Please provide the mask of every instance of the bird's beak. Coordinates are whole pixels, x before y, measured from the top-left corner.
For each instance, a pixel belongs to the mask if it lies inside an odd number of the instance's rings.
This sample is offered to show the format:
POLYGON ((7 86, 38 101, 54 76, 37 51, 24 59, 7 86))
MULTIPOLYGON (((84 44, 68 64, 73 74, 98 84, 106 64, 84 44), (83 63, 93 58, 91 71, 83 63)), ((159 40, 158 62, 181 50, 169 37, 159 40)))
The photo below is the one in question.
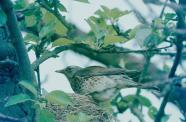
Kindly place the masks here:
POLYGON ((59 73, 63 73, 64 75, 65 70, 63 69, 61 70, 56 70, 55 72, 59 73))

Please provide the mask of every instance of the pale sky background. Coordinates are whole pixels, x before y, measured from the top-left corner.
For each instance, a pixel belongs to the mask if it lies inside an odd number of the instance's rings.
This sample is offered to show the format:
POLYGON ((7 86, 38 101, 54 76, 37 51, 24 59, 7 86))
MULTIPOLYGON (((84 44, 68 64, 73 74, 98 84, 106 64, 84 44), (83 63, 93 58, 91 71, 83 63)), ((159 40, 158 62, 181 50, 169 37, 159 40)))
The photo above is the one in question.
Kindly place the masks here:
MULTIPOLYGON (((48 81, 44 83, 43 83, 42 87, 48 91, 57 90, 62 90, 68 93, 72 93, 73 92, 68 81, 65 76, 61 74, 55 73, 55 70, 63 69, 67 66, 72 65, 76 65, 84 67, 94 65, 103 65, 99 63, 94 61, 93 61, 86 57, 75 53, 71 51, 63 51, 65 52, 61 53, 59 58, 53 59, 53 58, 48 60, 42 64, 41 65, 41 80, 44 81, 48 81)), ((131 10, 129 6, 125 4, 125 0, 90 0, 90 4, 87 4, 76 2, 72 0, 62 0, 60 1, 64 4, 68 11, 67 15, 67 19, 81 29, 86 32, 90 29, 88 25, 85 21, 84 19, 92 15, 96 10, 100 8, 100 5, 104 5, 111 8, 115 8, 116 7, 122 10, 131 10)), ((125 16, 120 19, 119 23, 123 29, 132 28, 139 24, 134 15, 132 14, 128 14, 130 15, 125 16)), ((175 106, 170 103, 166 107, 165 111, 166 113, 171 115, 171 116, 168 122, 181 122, 179 118, 183 117, 179 111, 175 106)), ((151 12, 148 11, 147 7, 143 4, 141 0, 129 0, 136 8, 142 12, 144 16, 149 18, 149 22, 152 16, 151 12)), ((139 121, 136 117, 131 114, 129 110, 124 113, 125 114, 121 114, 117 117, 122 121, 120 122, 137 122, 139 121)), ((149 97, 154 106, 155 105, 158 109, 160 105, 160 101, 153 95, 149 92, 143 89, 142 94, 143 95, 149 97)), ((132 94, 135 93, 135 89, 126 89, 121 91, 124 96, 128 93, 132 94)), ((147 114, 147 109, 144 109, 145 118, 146 122, 152 122, 152 121, 147 114)), ((155 7, 154 11, 156 11, 156 15, 159 15, 162 7, 152 6, 154 9, 155 7)), ((30 58, 33 63, 35 59, 32 53, 30 53, 30 58)), ((158 58, 156 58, 152 60, 156 63, 157 59, 158 58)), ((136 44, 128 44, 131 46, 136 46, 136 44)))

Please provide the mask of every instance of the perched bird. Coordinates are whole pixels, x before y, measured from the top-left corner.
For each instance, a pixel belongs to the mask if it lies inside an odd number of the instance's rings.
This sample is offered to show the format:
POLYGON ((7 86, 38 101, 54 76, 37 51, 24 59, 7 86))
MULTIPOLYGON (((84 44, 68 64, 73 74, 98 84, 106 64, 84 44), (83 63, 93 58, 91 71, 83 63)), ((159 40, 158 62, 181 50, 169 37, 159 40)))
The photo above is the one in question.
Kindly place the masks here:
POLYGON ((62 73, 67 77, 74 92, 83 95, 91 95, 95 100, 99 102, 106 101, 112 98, 117 94, 119 90, 123 88, 138 87, 142 87, 142 85, 138 83, 133 81, 127 74, 133 74, 137 72, 135 71, 129 71, 125 69, 117 68, 106 68, 98 66, 93 66, 85 68, 83 68, 76 66, 68 66, 68 67, 62 70, 59 70, 55 72, 62 73))

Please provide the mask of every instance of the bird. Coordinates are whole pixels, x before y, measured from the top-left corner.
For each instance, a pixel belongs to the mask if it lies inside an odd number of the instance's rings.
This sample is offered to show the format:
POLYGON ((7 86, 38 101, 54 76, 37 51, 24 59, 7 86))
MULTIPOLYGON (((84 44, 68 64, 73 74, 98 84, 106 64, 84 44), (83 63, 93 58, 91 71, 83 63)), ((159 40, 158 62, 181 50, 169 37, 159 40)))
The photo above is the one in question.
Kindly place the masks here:
POLYGON ((117 94, 120 89, 124 88, 137 87, 142 88, 142 84, 136 82, 126 74, 132 74, 139 73, 138 71, 122 69, 123 68, 107 68, 99 66, 92 66, 84 68, 77 66, 69 66, 64 69, 60 70, 56 70, 57 73, 61 73, 65 75, 69 81, 72 88, 75 93, 83 95, 88 95, 92 96, 94 100, 98 102, 102 102, 110 100, 117 94))

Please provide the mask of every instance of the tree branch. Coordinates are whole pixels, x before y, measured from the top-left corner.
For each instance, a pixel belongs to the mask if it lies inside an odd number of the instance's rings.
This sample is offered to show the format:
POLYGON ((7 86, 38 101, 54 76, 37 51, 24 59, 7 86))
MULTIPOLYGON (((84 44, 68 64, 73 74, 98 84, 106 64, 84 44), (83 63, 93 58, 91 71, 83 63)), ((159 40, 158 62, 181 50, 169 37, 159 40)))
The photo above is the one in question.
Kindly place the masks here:
MULTIPOLYGON (((44 53, 41 57, 32 63, 32 67, 34 70, 42 63, 46 60, 52 57, 56 57, 57 55, 58 54, 62 52, 62 51, 69 50, 73 50, 75 48, 80 48, 80 47, 85 49, 90 50, 97 53, 104 53, 102 54, 107 53, 116 54, 120 53, 124 54, 127 53, 125 54, 130 53, 140 53, 153 52, 155 53, 160 51, 164 49, 166 49, 172 46, 173 45, 157 48, 153 49, 135 50, 130 50, 122 48, 121 48, 118 50, 95 50, 90 48, 86 45, 82 44, 73 44, 71 45, 63 46, 55 48, 53 51, 48 52, 44 53)), ((118 48, 117 46, 116 48, 118 48)))
MULTIPOLYGON (((177 33, 177 38, 176 47, 177 51, 173 65, 169 74, 169 78, 171 78, 175 76, 175 73, 178 66, 180 62, 182 54, 183 46, 183 40, 185 40, 184 35, 178 34, 177 33)), ((169 100, 169 98, 173 91, 173 87, 175 87, 171 85, 169 89, 167 91, 167 93, 166 93, 161 105, 159 110, 156 116, 155 121, 156 122, 160 122, 162 118, 164 115, 164 110, 169 100)), ((185 15, 179 11, 177 9, 176 13, 178 17, 178 21, 177 26, 178 29, 183 28, 185 29, 185 15)), ((181 6, 186 5, 183 1, 184 0, 179 0, 179 3, 181 6)))
POLYGON ((16 50, 18 56, 20 69, 21 77, 24 80, 31 82, 35 81, 34 73, 31 67, 29 59, 26 48, 25 47, 23 38, 19 28, 17 24, 16 16, 15 16, 13 8, 13 2, 12 4, 11 0, 1 0, 0 3, 3 9, 7 16, 7 21, 8 29, 9 29, 12 42, 16 50))
POLYGON ((117 53, 138 53, 142 54, 148 52, 154 52, 156 55, 156 52, 160 52, 161 50, 166 49, 172 47, 172 45, 167 46, 158 48, 150 49, 146 49, 134 50, 124 49, 123 47, 123 50, 116 50, 118 49, 114 50, 111 49, 109 50, 100 49, 102 50, 95 50, 99 53, 114 53, 112 54, 117 53))

